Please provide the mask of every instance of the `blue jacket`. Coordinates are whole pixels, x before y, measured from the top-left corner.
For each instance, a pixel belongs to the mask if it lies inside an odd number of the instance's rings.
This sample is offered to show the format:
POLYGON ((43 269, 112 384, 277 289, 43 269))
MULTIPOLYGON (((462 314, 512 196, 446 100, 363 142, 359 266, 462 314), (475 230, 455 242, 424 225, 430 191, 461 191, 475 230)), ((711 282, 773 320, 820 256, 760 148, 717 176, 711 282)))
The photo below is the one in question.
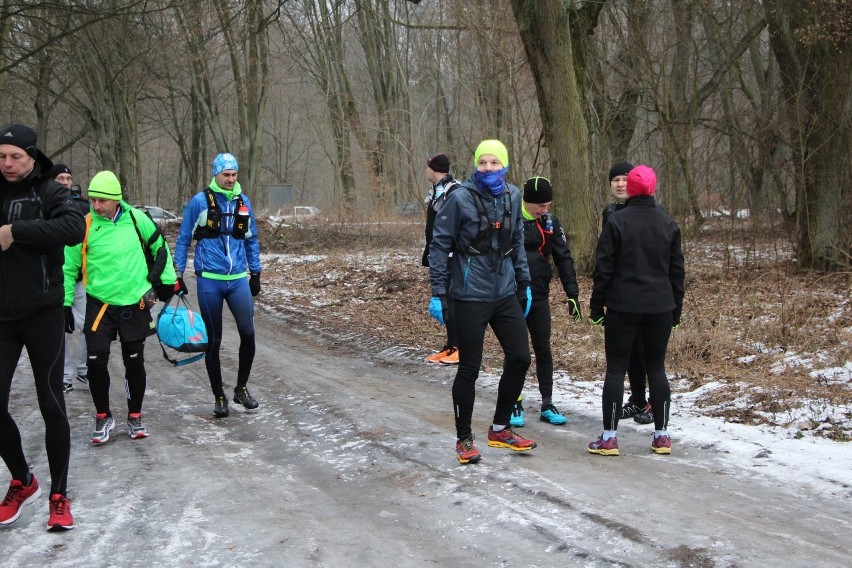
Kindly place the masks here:
POLYGON ((461 301, 490 302, 503 299, 516 293, 518 282, 530 282, 530 277, 524 245, 524 236, 521 212, 521 194, 517 187, 507 183, 506 190, 498 197, 493 197, 489 191, 478 189, 472 175, 461 186, 449 195, 437 215, 429 250, 429 272, 433 296, 444 296, 461 301), (510 200, 511 210, 511 253, 504 255, 500 249, 499 231, 491 231, 491 251, 483 255, 469 254, 466 248, 476 239, 480 226, 480 216, 476 201, 476 194, 483 198, 489 222, 503 221, 506 200, 510 200))
MULTIPOLYGON (((193 267, 196 274, 205 277, 223 280, 245 278, 247 269, 250 273, 260 273, 261 269, 258 233, 252 206, 247 196, 240 194, 250 213, 249 228, 245 239, 236 239, 231 236, 238 200, 235 198, 229 201, 224 194, 214 191, 214 196, 222 211, 221 232, 220 237, 200 239, 196 244, 193 267)), ((188 250, 196 227, 205 225, 207 220, 207 202, 203 191, 193 196, 185 210, 177 240, 174 258, 177 271, 181 275, 186 268, 188 250)))

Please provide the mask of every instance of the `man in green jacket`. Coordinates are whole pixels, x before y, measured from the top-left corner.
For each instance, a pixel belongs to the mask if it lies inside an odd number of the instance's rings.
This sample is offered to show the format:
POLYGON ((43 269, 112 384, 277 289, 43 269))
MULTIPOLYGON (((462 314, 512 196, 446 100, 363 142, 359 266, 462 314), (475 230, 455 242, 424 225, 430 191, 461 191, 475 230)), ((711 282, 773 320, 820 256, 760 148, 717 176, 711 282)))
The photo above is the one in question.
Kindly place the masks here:
POLYGON ((96 410, 96 423, 92 438, 92 444, 105 444, 115 426, 109 404, 110 378, 108 364, 111 342, 119 337, 126 374, 126 388, 128 411, 128 435, 133 439, 146 438, 150 431, 142 424, 141 409, 146 387, 146 373, 144 365, 144 343, 146 338, 155 333, 155 326, 150 310, 157 299, 167 301, 175 293, 176 277, 168 245, 154 222, 143 213, 123 201, 121 186, 114 173, 102 170, 92 178, 88 191, 92 212, 86 218, 86 235, 82 244, 65 248, 65 285, 66 331, 73 331, 74 323, 70 307, 73 301, 76 273, 81 269, 87 295, 84 329, 87 343, 89 387, 96 410))

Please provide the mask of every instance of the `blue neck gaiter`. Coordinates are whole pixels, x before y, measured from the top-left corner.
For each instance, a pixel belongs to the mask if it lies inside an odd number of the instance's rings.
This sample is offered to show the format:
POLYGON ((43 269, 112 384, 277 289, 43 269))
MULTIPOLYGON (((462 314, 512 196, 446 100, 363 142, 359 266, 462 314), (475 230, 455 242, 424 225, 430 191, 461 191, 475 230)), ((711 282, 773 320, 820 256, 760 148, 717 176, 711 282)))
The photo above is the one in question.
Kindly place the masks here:
POLYGON ((500 170, 488 172, 482 172, 478 171, 474 172, 474 175, 477 186, 481 188, 486 188, 496 197, 503 193, 505 186, 505 177, 508 170, 508 166, 500 170))

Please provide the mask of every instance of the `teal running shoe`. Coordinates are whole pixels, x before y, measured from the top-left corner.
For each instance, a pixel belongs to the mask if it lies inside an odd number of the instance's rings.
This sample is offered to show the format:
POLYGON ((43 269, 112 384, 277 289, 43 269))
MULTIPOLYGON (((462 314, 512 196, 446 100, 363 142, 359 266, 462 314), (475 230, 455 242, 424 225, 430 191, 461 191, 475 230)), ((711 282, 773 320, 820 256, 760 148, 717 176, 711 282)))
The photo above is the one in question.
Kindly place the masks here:
POLYGON ((567 419, 564 415, 560 413, 554 405, 550 404, 542 407, 540 416, 540 420, 555 425, 562 425, 567 423, 567 419))
POLYGON ((524 410, 521 401, 517 401, 514 406, 510 420, 510 426, 515 427, 525 427, 524 410))

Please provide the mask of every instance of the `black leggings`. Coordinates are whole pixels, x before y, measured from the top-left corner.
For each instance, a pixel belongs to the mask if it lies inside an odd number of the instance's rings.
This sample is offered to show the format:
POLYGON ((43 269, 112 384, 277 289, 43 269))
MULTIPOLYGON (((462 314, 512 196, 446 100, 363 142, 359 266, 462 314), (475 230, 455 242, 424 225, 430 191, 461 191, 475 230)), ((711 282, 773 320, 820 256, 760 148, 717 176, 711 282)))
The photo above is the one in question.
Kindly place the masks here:
POLYGON ((26 347, 32 369, 38 403, 45 425, 45 444, 51 478, 51 494, 58 493, 65 496, 70 454, 70 428, 66 413, 63 390, 64 342, 64 318, 62 305, 32 315, 24 319, 0 322, 0 454, 9 469, 13 479, 25 482, 29 467, 23 451, 20 432, 9 411, 11 384, 23 347, 26 347))
POLYGON ((627 372, 629 380, 631 393, 630 400, 634 403, 643 407, 646 403, 645 389, 646 381, 646 372, 644 358, 644 349, 641 337, 637 333, 631 353, 627 372))
MULTIPOLYGON (((110 374, 108 368, 108 364, 110 352, 111 338, 103 335, 87 335, 89 388, 97 413, 111 415, 109 400, 110 396, 110 374)), ((125 390, 127 398, 128 413, 141 413, 142 405, 146 388, 146 372, 144 364, 144 346, 145 338, 136 340, 120 343, 125 370, 125 390)))
POLYGON ((486 327, 490 325, 504 352, 503 370, 498 387, 498 394, 493 423, 497 425, 507 425, 515 402, 521 393, 531 360, 522 310, 515 296, 493 302, 455 302, 455 311, 459 344, 459 366, 452 388, 457 436, 460 440, 471 436, 471 422, 475 398, 475 385, 481 365, 486 327))
POLYGON ((526 324, 529 331, 536 363, 536 373, 540 393, 543 398, 552 398, 553 376, 553 359, 551 347, 551 334, 552 322, 549 298, 533 299, 530 310, 526 318, 526 324))
POLYGON ((667 428, 670 400, 670 389, 665 371, 665 358, 672 325, 672 313, 642 314, 619 312, 610 309, 606 311, 605 331, 605 348, 607 365, 602 398, 604 430, 616 430, 620 414, 624 391, 624 378, 637 336, 641 339, 649 385, 650 401, 653 409, 655 428, 662 431, 667 428))

